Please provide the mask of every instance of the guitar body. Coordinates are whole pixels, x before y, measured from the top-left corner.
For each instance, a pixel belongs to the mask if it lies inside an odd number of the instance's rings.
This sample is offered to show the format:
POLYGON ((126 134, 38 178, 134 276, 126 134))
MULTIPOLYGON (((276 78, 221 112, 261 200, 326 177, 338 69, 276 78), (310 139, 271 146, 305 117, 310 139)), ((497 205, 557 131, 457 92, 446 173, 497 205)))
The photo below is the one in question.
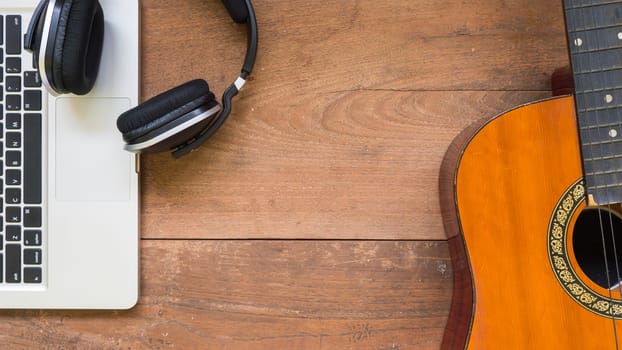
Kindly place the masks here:
MULTIPOLYGON (((607 314, 608 290, 591 281, 580 268, 574 255, 572 237, 577 217, 586 207, 581 185, 582 167, 573 97, 562 97, 524 106, 498 116, 464 132, 456 139, 446 154, 441 171, 440 186, 443 217, 449 240, 454 271, 454 297, 443 341, 443 349, 616 349, 614 327, 618 327, 617 332, 622 344, 622 327, 607 314), (596 313, 600 304, 603 314, 596 313), (562 238, 560 227, 566 232, 562 238)), ((619 293, 612 296, 619 300, 619 293)))

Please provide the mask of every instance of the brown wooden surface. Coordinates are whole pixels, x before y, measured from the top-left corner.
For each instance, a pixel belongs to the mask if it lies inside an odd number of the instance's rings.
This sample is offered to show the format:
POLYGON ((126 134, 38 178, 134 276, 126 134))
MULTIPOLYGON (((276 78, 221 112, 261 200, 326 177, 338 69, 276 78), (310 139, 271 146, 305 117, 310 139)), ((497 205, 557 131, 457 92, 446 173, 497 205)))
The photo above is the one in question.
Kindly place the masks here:
MULTIPOLYGON (((493 1, 488 0, 368 1, 257 1, 255 5, 260 32, 260 48, 253 78, 238 97, 231 118, 209 145, 179 162, 167 155, 145 156, 143 171, 143 238, 212 238, 445 239, 438 207, 437 177, 442 157, 452 138, 474 120, 494 115, 519 104, 550 95, 550 76, 555 68, 567 65, 563 19, 560 2, 531 0, 493 1)), ((233 24, 218 0, 144 1, 143 6, 143 98, 149 97, 173 85, 198 77, 205 77, 219 96, 240 68, 245 43, 244 28, 233 24)))
MULTIPOLYGON (((451 302, 452 282, 448 248, 440 214, 437 184, 442 157, 451 140, 473 121, 499 113, 518 104, 549 96, 551 72, 567 63, 560 2, 535 0, 305 1, 254 0, 260 31, 260 50, 252 79, 238 97, 230 119, 208 146, 177 162, 167 155, 145 156, 142 169, 142 292, 138 307, 127 312, 81 312, 17 311, 0 313, 0 348, 103 349, 439 349, 451 302), (230 240, 242 238, 279 239, 264 241, 230 240)), ((245 45, 245 28, 233 24, 218 0, 142 0, 142 95, 144 99, 189 79, 205 77, 219 96, 239 71, 245 45)))

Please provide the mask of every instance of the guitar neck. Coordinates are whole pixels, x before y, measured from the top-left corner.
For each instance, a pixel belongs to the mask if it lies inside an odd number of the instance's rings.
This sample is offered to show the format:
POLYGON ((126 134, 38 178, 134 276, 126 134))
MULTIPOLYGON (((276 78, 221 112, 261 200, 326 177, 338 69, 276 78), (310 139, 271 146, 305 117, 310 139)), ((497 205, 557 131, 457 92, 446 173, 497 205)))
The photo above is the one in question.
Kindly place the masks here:
POLYGON ((587 192, 598 205, 622 203, 622 1, 592 0, 564 0, 564 7, 570 58, 575 85, 575 99, 587 192))

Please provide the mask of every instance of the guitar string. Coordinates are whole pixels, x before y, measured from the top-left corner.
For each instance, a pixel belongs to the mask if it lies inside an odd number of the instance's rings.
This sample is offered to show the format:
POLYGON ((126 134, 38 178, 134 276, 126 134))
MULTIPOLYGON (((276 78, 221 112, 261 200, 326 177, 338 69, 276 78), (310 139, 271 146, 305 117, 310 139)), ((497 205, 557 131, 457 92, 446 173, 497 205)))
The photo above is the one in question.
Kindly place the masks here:
MULTIPOLYGON (((622 120, 620 112, 620 107, 615 106, 616 99, 622 97, 622 96, 615 96, 614 90, 615 82, 611 79, 609 74, 604 74, 603 77, 604 77, 605 87, 612 87, 611 95, 612 97, 611 102, 615 104, 606 109, 608 115, 612 110, 618 123, 618 129, 612 129, 608 132, 604 131, 606 135, 600 135, 604 130, 599 131, 599 139, 607 139, 608 136, 615 140, 610 145, 613 154, 619 154, 620 146, 620 139, 615 137, 622 136, 622 120), (612 135, 608 133, 612 131, 612 135)), ((612 201, 608 201, 608 214, 614 260, 616 269, 618 299, 622 299, 622 280, 620 270, 619 256, 617 251, 616 234, 613 223, 614 210, 612 208, 612 201)), ((614 182, 618 187, 613 187, 618 190, 612 191, 618 194, 621 192, 619 186, 622 182, 620 180, 620 169, 616 166, 614 166, 613 178, 614 182)), ((601 43, 600 31, 596 31, 596 42, 601 43)), ((605 103, 608 99, 608 96, 604 96, 605 103)), ((615 164, 620 162, 612 161, 615 164)), ((607 40, 605 42, 609 43, 611 41, 607 40)), ((615 65, 610 68, 616 68, 615 65)), ((608 46, 613 44, 613 40, 612 42, 608 46)), ((597 124, 599 122, 597 116, 597 124)), ((611 312, 614 314, 612 309, 611 312)))
MULTIPOLYGON (((602 246, 604 263, 608 289, 608 295, 610 303, 609 310, 612 322, 614 339, 616 350, 619 350, 616 322, 615 316, 613 310, 613 295, 608 261, 607 256, 606 242, 604 230, 604 226, 601 209, 597 207, 602 246)), ((588 145, 590 156, 590 162, 592 162, 594 175, 597 175, 596 161, 593 156, 594 151, 592 146, 588 145)), ((611 233, 612 238, 614 235, 611 215, 611 204, 609 200, 607 200, 607 205, 609 217, 611 233)), ((591 54, 586 54, 588 67, 592 67, 592 61, 591 54)), ((614 259, 616 262, 616 272, 619 277, 619 272, 614 243, 614 259)), ((590 11, 592 23, 598 23, 594 12, 590 11)), ((600 191, 597 182, 594 188, 596 196, 598 199, 600 191)), ((596 125, 600 125, 599 116, 600 113, 596 112, 595 115, 596 121, 596 125)), ((586 11, 582 11, 583 23, 586 23, 586 11)), ((596 128, 596 135, 600 136, 603 128, 596 128)), ((603 192, 608 197, 609 194, 608 187, 605 187, 603 192)), ((602 153, 604 147, 602 143, 599 143, 598 146, 602 153)), ((575 47, 577 47, 576 51, 579 52, 580 42, 577 41, 575 47)), ((587 97, 584 95, 582 96, 583 102, 587 102, 587 97)), ((590 139, 590 129, 587 129, 588 139, 590 139)), ((607 82, 607 78, 605 74, 605 83, 607 82)), ((577 94, 575 92, 575 98, 578 98, 577 94)))
MULTIPOLYGON (((610 149, 614 154, 618 154, 619 145, 620 140, 615 138, 622 134, 622 119, 620 113, 620 108, 615 106, 616 97, 613 90, 610 99, 608 95, 603 96, 604 103, 615 103, 611 107, 607 107, 606 112, 609 116, 612 110, 618 123, 618 128, 608 132, 604 129, 599 129, 598 136, 598 140, 605 140, 608 136, 614 139, 610 144, 610 149)), ((617 250, 616 237, 616 233, 614 229, 613 221, 614 211, 612 207, 612 201, 608 199, 607 203, 609 226, 611 237, 611 241, 616 271, 616 288, 619 296, 618 299, 622 296, 622 280, 620 272, 620 267, 619 258, 617 250)), ((609 74, 603 74, 604 83, 604 87, 612 87, 612 90, 615 85, 609 74)), ((612 177, 616 185, 621 184, 619 177, 619 168, 615 167, 612 177)), ((597 44, 602 42, 601 32, 597 30, 595 32, 595 40, 597 44)), ((601 125, 599 119, 599 113, 596 113, 597 125, 601 125)), ((604 43, 612 43, 607 46, 612 45, 614 41, 605 40, 604 43)), ((617 191, 613 190, 613 192, 619 193, 621 189, 617 188, 617 191)), ((613 309, 610 309, 611 313, 615 316, 613 309)), ((591 60, 591 56, 588 55, 588 59, 591 60)), ((615 67, 606 67, 608 68, 616 68, 615 67)), ((610 122, 607 119, 607 124, 610 122)), ((611 161, 615 164, 617 162, 611 161)), ((609 192, 607 196, 609 199, 609 192)), ((613 298, 612 303, 613 306, 613 298)))
MULTIPOLYGON (((600 149, 601 155, 605 155, 605 150, 601 140, 608 140, 607 136, 614 138, 619 135, 622 135, 622 120, 620 117, 620 108, 616 108, 614 103, 613 107, 605 106, 606 119, 604 124, 610 124, 610 118, 612 111, 618 124, 618 129, 610 129, 602 127, 596 129, 596 134, 600 149)), ((614 212, 611 200, 607 200, 607 215, 611 237, 611 241, 616 274, 616 282, 614 287, 609 289, 617 289, 618 294, 622 297, 622 280, 620 272, 620 267, 615 236, 613 221, 614 212)), ((593 41, 597 44, 591 47, 600 50, 599 43, 604 42, 609 44, 609 40, 601 40, 601 32, 597 30, 593 32, 594 36, 587 42, 593 41)), ((604 89, 615 86, 613 81, 611 81, 609 74, 603 74, 603 91, 608 92, 604 89)), ((615 95, 612 90, 610 95, 605 93, 601 96, 603 101, 607 104, 612 103, 616 100, 615 95)), ((613 169, 615 170, 611 176, 614 184, 620 184, 619 174, 618 169, 613 169)), ((617 147, 619 140, 614 140, 609 145, 613 154, 618 154, 617 147)), ((601 113, 595 112, 596 121, 596 125, 603 125, 600 117, 601 113)), ((593 67, 592 62, 591 55, 588 54, 588 67, 593 67)), ((605 195, 607 199, 612 198, 607 190, 610 187, 605 187, 605 195)), ((593 23, 598 23, 593 12, 593 23)), ((615 314, 610 307, 610 311, 615 317, 615 314)), ((595 176, 599 172, 594 169, 595 176)), ((604 184, 610 184, 607 180, 604 184)), ((616 67, 606 67, 610 69, 616 67)), ((600 216, 598 220, 603 220, 600 216)))
MULTIPOLYGON (((597 207, 601 240, 605 270, 605 274, 608 286, 607 291, 610 302, 612 302, 611 280, 610 279, 605 237, 604 232, 603 220, 601 210, 597 207)), ((594 157, 594 149, 593 145, 587 145, 589 156, 590 156, 589 161, 592 165, 594 175, 597 175, 596 160, 594 157)), ((612 324, 616 349, 618 349, 618 341, 615 317, 610 303, 609 314, 611 317, 612 324)), ((570 47, 574 46, 577 55, 582 41, 576 34, 575 39, 569 42, 570 47)), ((575 90, 576 107, 583 102, 587 102, 585 95, 579 96, 575 90)), ((585 132, 587 137, 581 137, 582 144, 585 138, 590 139, 590 135, 591 129, 586 129, 579 133, 581 134, 585 132)), ((597 184, 594 189, 597 201, 600 197, 600 191, 597 184)), ((571 6, 568 6, 569 10, 566 9, 567 21, 571 20, 570 16, 571 6)), ((582 22, 585 23, 586 21, 585 15, 586 11, 582 11, 582 22)), ((588 66, 591 66, 591 58, 589 54, 587 56, 588 66)), ((595 113, 597 125, 599 125, 599 120, 598 113, 595 113)), ((596 134, 600 135, 601 130, 597 127, 596 134)), ((598 146, 602 151, 602 144, 599 143, 598 146)), ((577 118, 579 118, 579 111, 577 111, 577 118)), ((586 178, 586 185, 590 188, 586 178)), ((585 193, 589 196, 589 190, 585 193)), ((574 67, 570 68, 574 71, 574 67)), ((609 202, 607 205, 610 206, 609 202)))

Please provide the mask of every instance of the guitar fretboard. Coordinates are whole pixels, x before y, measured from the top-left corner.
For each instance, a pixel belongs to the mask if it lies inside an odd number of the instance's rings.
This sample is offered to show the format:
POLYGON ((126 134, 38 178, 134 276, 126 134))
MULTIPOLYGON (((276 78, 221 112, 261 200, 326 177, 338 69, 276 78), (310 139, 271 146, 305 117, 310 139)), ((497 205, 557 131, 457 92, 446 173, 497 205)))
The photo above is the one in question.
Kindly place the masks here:
POLYGON ((575 85, 575 98, 582 151, 587 193, 593 197, 596 203, 603 205, 622 202, 622 1, 592 0, 565 0, 564 4, 571 62, 575 85))

